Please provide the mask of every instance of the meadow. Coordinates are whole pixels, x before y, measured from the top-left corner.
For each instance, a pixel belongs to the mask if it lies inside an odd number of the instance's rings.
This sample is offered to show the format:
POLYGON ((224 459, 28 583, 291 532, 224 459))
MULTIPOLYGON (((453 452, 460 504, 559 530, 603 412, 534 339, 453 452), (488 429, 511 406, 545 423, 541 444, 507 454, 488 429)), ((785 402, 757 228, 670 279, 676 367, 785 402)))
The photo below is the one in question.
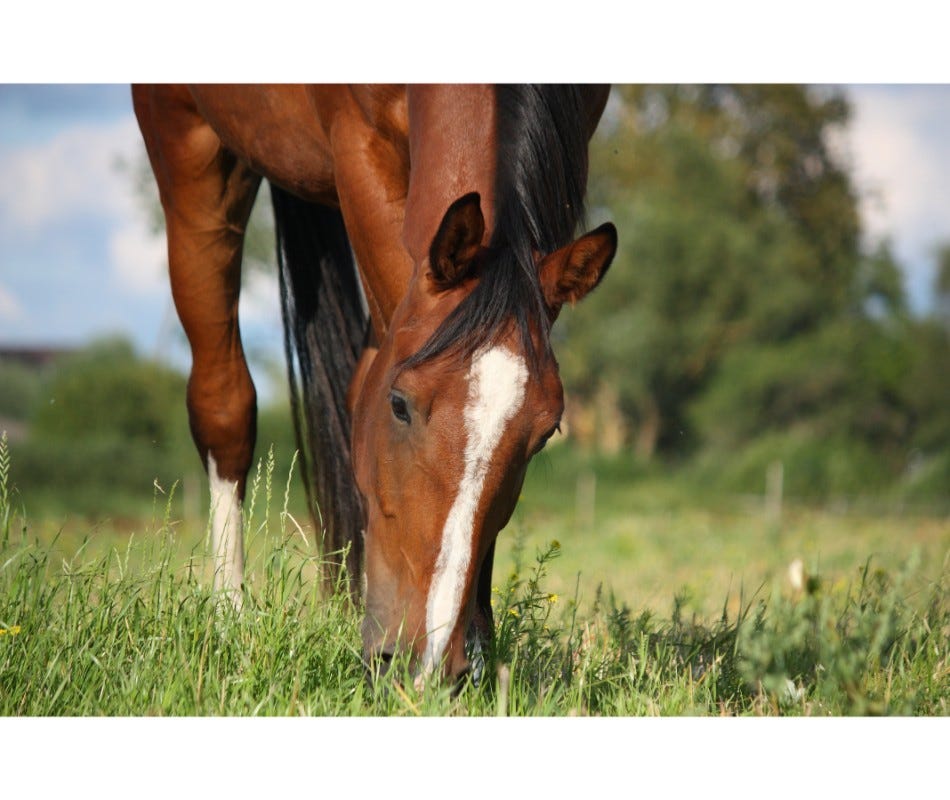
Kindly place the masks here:
POLYGON ((367 682, 359 651, 359 611, 341 593, 326 598, 320 587, 320 559, 300 508, 296 475, 272 456, 261 458, 247 503, 249 571, 246 606, 240 615, 217 603, 209 590, 202 524, 182 522, 177 487, 155 487, 152 502, 137 519, 108 520, 35 515, 10 484, 10 453, 3 445, 0 474, 0 714, 24 716, 262 716, 289 715, 343 716, 946 715, 950 684, 950 603, 947 592, 950 521, 939 516, 785 506, 779 519, 764 513, 761 498, 703 497, 665 474, 639 471, 628 462, 591 458, 562 445, 532 467, 515 517, 500 538, 495 570, 496 638, 483 682, 460 689, 434 683, 417 692, 401 664, 377 681, 367 682))

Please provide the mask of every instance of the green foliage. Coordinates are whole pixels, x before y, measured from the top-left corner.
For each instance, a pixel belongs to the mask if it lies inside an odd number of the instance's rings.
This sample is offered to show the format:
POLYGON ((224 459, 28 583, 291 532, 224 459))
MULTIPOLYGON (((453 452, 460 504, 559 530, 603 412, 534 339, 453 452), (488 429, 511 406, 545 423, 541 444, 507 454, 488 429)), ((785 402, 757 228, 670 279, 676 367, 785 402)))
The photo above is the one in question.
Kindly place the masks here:
POLYGON ((950 244, 943 244, 938 248, 937 255, 937 268, 934 288, 939 300, 946 301, 950 296, 950 244))
MULTIPOLYGON (((950 607, 943 577, 921 592, 917 565, 912 560, 897 575, 865 565, 856 587, 838 586, 820 576, 806 577, 798 591, 740 604, 739 615, 729 615, 728 600, 718 621, 685 618, 683 598, 677 598, 670 619, 632 611, 609 592, 599 592, 591 610, 546 589, 547 569, 562 549, 556 542, 539 551, 527 574, 519 562, 493 600, 498 631, 480 684, 455 688, 433 679, 419 691, 403 659, 374 683, 368 683, 360 657, 360 613, 341 591, 327 598, 321 590, 321 562, 289 519, 286 487, 280 513, 270 509, 279 488, 272 455, 259 464, 246 509, 251 554, 243 612, 237 613, 209 591, 210 564, 178 534, 169 496, 155 528, 97 556, 88 540, 63 559, 31 536, 28 521, 17 518, 0 544, 0 715, 247 715, 724 715, 946 714, 950 675, 950 607)), ((8 512, 3 449, 0 439, 0 518, 8 512)))
POLYGON ((81 440, 74 442, 57 439, 30 441, 15 446, 16 465, 12 473, 21 495, 28 499, 30 509, 41 505, 48 513, 54 510, 84 514, 113 514, 133 513, 147 507, 156 484, 166 490, 182 478, 187 464, 183 459, 184 455, 170 454, 141 441, 128 442, 114 436, 81 440))
POLYGON ((928 707, 947 684, 947 676, 940 674, 939 658, 947 649, 931 626, 945 627, 948 620, 942 583, 933 588, 927 607, 914 609, 908 605, 906 583, 915 568, 911 562, 896 576, 871 567, 870 561, 862 570, 858 586, 832 596, 823 589, 819 578, 811 578, 800 597, 781 597, 769 608, 771 618, 767 617, 765 604, 760 605, 751 623, 740 627, 737 642, 738 666, 748 684, 760 687, 774 707, 781 710, 805 703, 831 712, 840 707, 853 714, 914 714, 922 704, 928 707), (888 685, 896 672, 925 672, 923 661, 938 668, 919 688, 908 684, 904 697, 889 697, 888 685))
POLYGON ((45 549, 24 539, 4 548, 0 584, 0 712, 5 715, 232 715, 458 715, 740 715, 947 714, 950 614, 946 592, 938 585, 920 608, 907 603, 899 577, 867 570, 857 591, 826 594, 817 578, 806 595, 776 598, 712 623, 685 619, 677 608, 666 621, 645 613, 635 616, 612 596, 602 597, 588 614, 567 603, 563 613, 535 577, 549 554, 540 554, 532 577, 513 576, 499 606, 499 637, 484 682, 455 692, 435 680, 419 691, 402 661, 374 683, 367 683, 359 652, 359 613, 340 595, 322 597, 313 573, 320 566, 286 535, 272 538, 249 587, 248 602, 239 615, 217 602, 196 570, 177 567, 181 554, 168 525, 150 535, 151 543, 94 559, 79 552, 57 568, 45 549))
POLYGON ((950 326, 943 325, 937 320, 925 320, 911 326, 908 331, 909 368, 906 377, 900 388, 900 395, 910 410, 913 420, 911 445, 928 454, 947 454, 950 441, 950 339, 950 326))
POLYGON ((726 462, 714 450, 697 458, 690 468, 692 479, 703 482, 708 488, 735 494, 761 494, 765 487, 765 476, 770 465, 777 462, 783 465, 784 493, 791 499, 812 503, 879 495, 894 479, 893 470, 878 458, 868 444, 842 435, 828 437, 805 430, 764 434, 733 451, 726 462))
POLYGON ((838 97, 818 95, 799 87, 625 87, 617 93, 619 109, 595 142, 592 158, 592 197, 611 210, 621 233, 620 251, 609 278, 610 291, 596 293, 563 322, 565 383, 575 395, 590 400, 602 382, 616 388, 622 411, 639 433, 637 447, 647 457, 657 448, 682 452, 705 437, 690 426, 689 404, 702 394, 724 355, 741 343, 781 343, 817 328, 852 307, 854 278, 858 270, 856 201, 847 174, 832 156, 827 142, 832 131, 846 121, 848 111, 838 97))
POLYGON ((61 359, 42 376, 33 376, 39 382, 34 390, 27 439, 15 443, 16 463, 12 476, 22 495, 33 501, 46 497, 46 504, 81 512, 119 513, 135 495, 149 502, 156 482, 167 490, 189 470, 193 457, 184 406, 185 380, 179 373, 138 356, 127 341, 105 339, 61 359))
POLYGON ((128 443, 139 442, 153 444, 161 450, 170 450, 180 438, 185 381, 178 372, 137 357, 130 343, 123 340, 105 340, 95 343, 63 360, 46 388, 46 401, 38 408, 33 420, 32 433, 40 439, 69 440, 116 437, 128 443))
POLYGON ((903 443, 912 424, 909 411, 899 398, 911 365, 905 340, 899 332, 892 333, 863 320, 845 320, 782 344, 736 346, 724 356, 716 374, 710 381, 705 393, 690 408, 695 427, 703 432, 705 441, 713 446, 733 447, 771 431, 784 431, 796 426, 804 426, 815 435, 851 438, 886 449, 903 443))
POLYGON ((14 362, 0 361, 0 417, 20 421, 24 421, 28 419, 38 402, 42 389, 42 383, 43 377, 35 370, 14 362))
POLYGON ((265 455, 268 448, 273 448, 277 458, 277 468, 282 471, 288 470, 294 454, 297 448, 294 430, 287 403, 262 407, 258 411, 257 434, 257 449, 258 457, 265 455))
MULTIPOLYGON (((617 220, 621 248, 604 286, 558 322, 562 375, 569 395, 594 410, 614 401, 639 457, 648 459, 657 452, 670 459, 700 455, 707 463, 728 464, 723 474, 713 470, 714 484, 745 487, 764 463, 789 458, 793 485, 810 497, 830 497, 842 491, 878 491, 885 482, 900 483, 916 461, 939 464, 950 440, 950 338, 938 312, 933 321, 910 317, 898 267, 886 242, 862 251, 857 198, 847 165, 831 142, 848 123, 849 107, 837 92, 794 86, 620 86, 592 145, 591 204, 617 220)), ((944 272, 940 267, 935 290, 939 299, 944 272)))
POLYGON ((945 450, 932 455, 926 455, 918 451, 913 454, 907 469, 896 489, 897 495, 903 500, 916 505, 925 504, 936 509, 945 514, 950 513, 950 494, 947 489, 950 485, 950 451, 945 450))
MULTIPOLYGON (((28 423, 25 436, 10 444, 16 455, 11 479, 32 508, 114 516, 140 514, 151 505, 156 483, 164 491, 186 478, 196 484, 202 469, 189 433, 185 401, 187 381, 179 372, 138 355, 127 341, 115 339, 96 342, 52 364, 44 372, 23 371, 23 383, 29 390, 16 406, 18 417, 28 423)), ((258 436, 262 451, 273 445, 281 468, 288 468, 297 446, 286 405, 259 409, 258 436)), ((294 486, 295 509, 303 487, 294 486)))

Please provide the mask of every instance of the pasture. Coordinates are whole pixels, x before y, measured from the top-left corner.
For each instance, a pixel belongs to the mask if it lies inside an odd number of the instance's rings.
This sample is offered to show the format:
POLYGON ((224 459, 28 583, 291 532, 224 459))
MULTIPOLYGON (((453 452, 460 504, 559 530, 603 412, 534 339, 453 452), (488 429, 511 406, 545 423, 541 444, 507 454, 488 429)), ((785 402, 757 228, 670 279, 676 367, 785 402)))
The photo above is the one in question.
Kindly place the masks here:
POLYGON ((15 423, 15 457, 0 451, 0 713, 8 715, 316 716, 945 715, 948 683, 948 394, 947 248, 939 250, 932 312, 913 312, 890 247, 863 241, 858 187, 833 143, 849 120, 840 92, 801 87, 618 87, 601 133, 590 139, 609 103, 606 86, 134 86, 131 100, 162 197, 172 295, 193 356, 189 380, 119 344, 63 355, 42 374, 10 370, 0 411, 15 423), (237 319, 242 260, 265 242, 276 258, 292 413, 307 498, 284 445, 261 425, 237 319), (254 236, 249 217, 261 182, 272 185, 274 227, 254 236), (333 130, 302 157, 287 130, 333 130), (581 211, 590 175, 589 210, 611 220, 589 229, 581 211), (356 585, 365 564, 364 609, 339 589, 356 585), (573 438, 544 449, 563 423, 573 438), (186 441, 182 395, 199 459, 186 441), (617 255, 607 290, 593 292, 617 255), (474 651, 475 676, 460 684, 474 651))
POLYGON ((515 516, 500 538, 492 591, 497 633, 481 684, 453 688, 433 683, 417 691, 400 663, 374 683, 366 681, 360 654, 360 612, 341 594, 324 598, 317 581, 319 561, 288 465, 264 456, 253 475, 245 511, 249 542, 247 598, 242 614, 214 604, 202 525, 183 522, 174 488, 163 487, 139 518, 114 521, 45 516, 11 489, 9 452, 0 460, 0 715, 78 716, 203 715, 433 716, 716 715, 945 715, 950 694, 950 603, 947 592, 950 523, 945 517, 786 506, 780 520, 765 518, 759 498, 703 497, 669 474, 641 472, 623 460, 590 459, 562 444, 532 466, 515 516), (801 576, 788 569, 799 559, 801 576))

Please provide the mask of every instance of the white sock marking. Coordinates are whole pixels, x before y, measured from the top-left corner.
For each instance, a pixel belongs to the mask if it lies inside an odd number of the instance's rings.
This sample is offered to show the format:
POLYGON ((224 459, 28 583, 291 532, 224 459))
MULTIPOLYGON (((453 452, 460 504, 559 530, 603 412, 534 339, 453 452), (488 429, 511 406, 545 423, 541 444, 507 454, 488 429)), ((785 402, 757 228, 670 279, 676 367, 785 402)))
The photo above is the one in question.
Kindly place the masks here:
POLYGON ((222 590, 236 607, 240 608, 242 599, 241 592, 244 576, 243 525, 241 504, 237 494, 237 482, 223 479, 219 476, 215 459, 208 453, 208 471, 211 500, 211 539, 214 571, 213 586, 215 590, 222 590))
POLYGON ((423 674, 428 674, 439 664, 460 612, 465 577, 472 559, 474 522, 492 457, 506 427, 523 403, 528 373, 523 360, 505 348, 494 347, 475 355, 469 373, 469 390, 464 415, 465 435, 464 470, 457 494, 444 525, 441 545, 427 600, 427 639, 422 668, 423 674))

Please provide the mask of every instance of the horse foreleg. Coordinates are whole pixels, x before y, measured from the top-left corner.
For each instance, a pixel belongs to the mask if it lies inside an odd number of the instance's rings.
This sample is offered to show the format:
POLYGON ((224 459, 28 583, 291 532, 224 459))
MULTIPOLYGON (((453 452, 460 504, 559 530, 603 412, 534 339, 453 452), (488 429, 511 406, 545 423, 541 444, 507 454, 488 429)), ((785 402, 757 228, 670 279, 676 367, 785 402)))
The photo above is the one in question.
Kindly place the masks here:
POLYGON ((238 320, 238 301, 241 248, 233 233, 220 231, 200 248, 202 256, 200 263, 192 259, 191 248, 197 232, 179 222, 169 222, 170 268, 173 297, 192 350, 192 366, 188 383, 187 404, 192 435, 208 474, 211 500, 210 517, 211 544, 214 560, 214 588, 225 592, 239 606, 244 573, 242 511, 247 475, 251 464, 256 435, 256 394, 243 351, 238 320))
POLYGON ((187 402, 191 432, 208 474, 210 494, 210 535, 213 558, 213 585, 215 590, 223 592, 238 608, 241 604, 241 593, 244 577, 244 555, 242 505, 256 436, 256 393, 238 342, 210 371, 204 358, 196 354, 205 347, 201 331, 186 328, 195 356, 189 381, 187 402))
POLYGON ((211 499, 210 530, 214 572, 213 587, 240 607, 244 572, 242 506, 256 435, 256 394, 243 351, 238 318, 242 251, 245 228, 261 178, 221 146, 220 140, 201 117, 185 90, 174 87, 136 87, 133 98, 165 210, 169 268, 174 302, 193 354, 187 393, 187 405, 192 436, 209 477, 211 499))

